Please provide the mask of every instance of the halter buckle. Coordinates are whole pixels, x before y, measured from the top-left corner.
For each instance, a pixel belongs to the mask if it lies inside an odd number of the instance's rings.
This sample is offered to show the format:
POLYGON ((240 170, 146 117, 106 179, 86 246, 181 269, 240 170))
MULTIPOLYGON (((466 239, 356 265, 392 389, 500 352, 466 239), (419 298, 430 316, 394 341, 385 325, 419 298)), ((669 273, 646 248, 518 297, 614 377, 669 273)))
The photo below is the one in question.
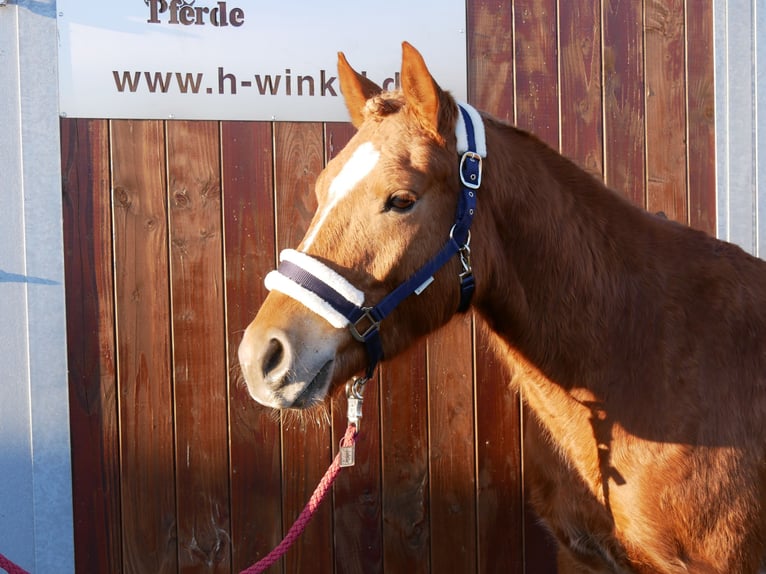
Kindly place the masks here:
POLYGON ((482 158, 478 153, 471 151, 467 151, 461 157, 459 170, 462 184, 467 188, 476 190, 480 187, 482 175, 482 158), (472 164, 466 164, 469 160, 472 164), (468 172, 466 178, 466 171, 468 172))
POLYGON ((370 334, 377 330, 381 322, 374 318, 371 312, 373 308, 371 307, 365 307, 361 309, 363 313, 357 320, 352 323, 349 323, 349 329, 354 339, 360 342, 365 342, 370 334), (369 324, 360 328, 359 324, 366 320, 369 324))

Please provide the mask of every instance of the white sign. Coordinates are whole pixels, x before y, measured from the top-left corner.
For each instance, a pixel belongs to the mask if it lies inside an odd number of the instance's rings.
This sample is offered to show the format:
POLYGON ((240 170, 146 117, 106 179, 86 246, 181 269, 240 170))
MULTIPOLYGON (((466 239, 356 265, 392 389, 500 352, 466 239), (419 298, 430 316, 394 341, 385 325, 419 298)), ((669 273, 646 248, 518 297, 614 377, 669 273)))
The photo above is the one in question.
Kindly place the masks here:
POLYGON ((387 90, 397 86, 403 39, 421 51, 436 81, 460 99, 467 99, 465 0, 414 1, 410 0, 224 0, 58 0, 60 113, 64 116, 98 118, 286 120, 293 121, 344 121, 348 120, 337 77, 337 52, 343 50, 351 65, 387 90))

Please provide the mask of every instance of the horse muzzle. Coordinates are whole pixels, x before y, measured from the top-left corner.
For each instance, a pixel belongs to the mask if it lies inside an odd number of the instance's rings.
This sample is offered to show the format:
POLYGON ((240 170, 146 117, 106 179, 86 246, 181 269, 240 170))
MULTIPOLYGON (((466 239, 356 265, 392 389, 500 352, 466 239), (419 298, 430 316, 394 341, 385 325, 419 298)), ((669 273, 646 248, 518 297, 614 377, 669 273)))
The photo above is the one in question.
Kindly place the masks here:
POLYGON ((242 373, 251 397, 264 406, 281 409, 294 408, 306 408, 323 401, 332 381, 335 362, 335 354, 338 347, 340 336, 336 336, 332 331, 338 331, 342 335, 344 331, 323 329, 320 336, 306 336, 305 325, 300 336, 289 329, 272 326, 261 329, 258 316, 247 329, 238 350, 238 355, 242 373))

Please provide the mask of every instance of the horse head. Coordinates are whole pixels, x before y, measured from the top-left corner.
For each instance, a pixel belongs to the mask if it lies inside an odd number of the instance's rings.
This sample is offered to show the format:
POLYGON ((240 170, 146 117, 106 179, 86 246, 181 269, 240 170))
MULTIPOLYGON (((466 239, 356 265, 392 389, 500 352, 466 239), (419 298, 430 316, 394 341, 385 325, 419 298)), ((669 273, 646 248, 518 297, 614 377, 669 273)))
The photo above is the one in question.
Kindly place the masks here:
POLYGON ((318 208, 299 247, 282 251, 280 269, 267 275, 266 284, 270 292, 252 323, 248 326, 238 351, 240 363, 251 396, 264 405, 277 408, 303 408, 322 401, 330 389, 370 366, 369 350, 360 342, 373 326, 380 355, 390 359, 415 340, 445 324, 456 311, 461 295, 460 273, 465 271, 468 240, 456 242, 449 234, 460 204, 461 184, 456 125, 464 121, 456 101, 438 86, 430 74, 420 53, 404 42, 400 91, 386 92, 350 67, 343 54, 339 53, 338 70, 341 89, 356 132, 346 147, 326 167, 315 182, 318 208), (374 313, 351 319, 299 278, 307 276, 362 310, 372 309, 412 277, 451 241, 463 257, 445 257, 444 265, 407 293, 379 326, 374 313))

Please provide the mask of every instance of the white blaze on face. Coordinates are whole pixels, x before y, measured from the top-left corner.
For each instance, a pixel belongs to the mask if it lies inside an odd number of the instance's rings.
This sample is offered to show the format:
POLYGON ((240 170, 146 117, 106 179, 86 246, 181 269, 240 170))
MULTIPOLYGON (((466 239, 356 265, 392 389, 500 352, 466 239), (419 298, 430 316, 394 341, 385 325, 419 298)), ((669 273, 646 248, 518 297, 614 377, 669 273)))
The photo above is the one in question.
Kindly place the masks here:
POLYGON ((304 240, 301 251, 305 252, 309 249, 319 231, 333 208, 363 179, 372 171, 380 158, 380 154, 370 142, 365 142, 358 147, 330 184, 327 202, 315 224, 304 240))

